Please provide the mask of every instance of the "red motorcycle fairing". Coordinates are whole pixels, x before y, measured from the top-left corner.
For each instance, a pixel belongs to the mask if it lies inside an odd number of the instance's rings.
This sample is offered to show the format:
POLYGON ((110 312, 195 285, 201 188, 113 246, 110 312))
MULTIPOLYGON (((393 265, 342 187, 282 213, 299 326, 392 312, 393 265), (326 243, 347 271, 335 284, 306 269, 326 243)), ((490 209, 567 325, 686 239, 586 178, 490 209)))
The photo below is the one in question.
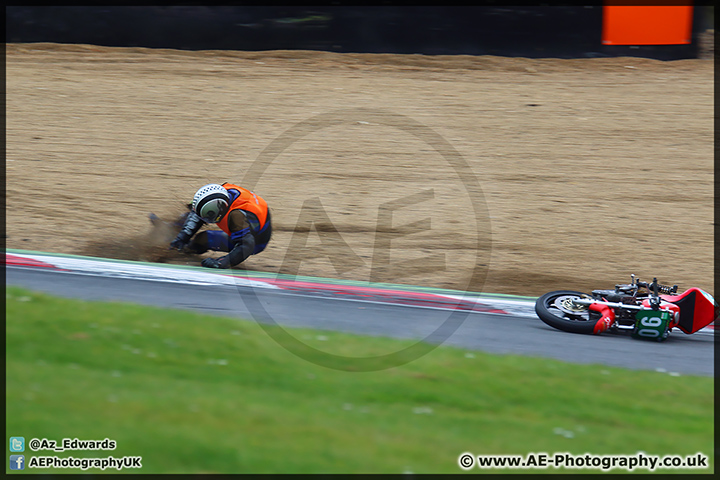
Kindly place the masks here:
POLYGON ((711 296, 702 290, 694 287, 679 295, 660 295, 660 298, 665 301, 677 305, 680 311, 677 327, 687 334, 691 334, 707 326, 716 320, 720 314, 720 308, 711 296))
POLYGON ((608 330, 610 326, 614 323, 615 319, 615 315, 614 310, 610 307, 606 305, 598 303, 593 303, 588 306, 589 310, 597 312, 601 314, 601 317, 596 323, 593 330, 593 334, 599 334, 604 332, 608 330))

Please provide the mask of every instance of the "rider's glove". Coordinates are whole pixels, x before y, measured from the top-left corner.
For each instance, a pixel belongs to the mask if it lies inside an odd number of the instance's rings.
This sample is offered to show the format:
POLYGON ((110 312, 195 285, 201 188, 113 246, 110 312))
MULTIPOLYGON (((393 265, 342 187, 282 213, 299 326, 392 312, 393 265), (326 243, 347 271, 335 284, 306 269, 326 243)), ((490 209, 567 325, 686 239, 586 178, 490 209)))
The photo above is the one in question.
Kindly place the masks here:
POLYGON ((201 263, 202 267, 213 268, 229 268, 227 256, 225 256, 218 259, 210 257, 203 259, 201 263))
POLYGON ((185 231, 181 231, 171 243, 169 247, 174 248, 180 251, 188 244, 191 237, 185 231))

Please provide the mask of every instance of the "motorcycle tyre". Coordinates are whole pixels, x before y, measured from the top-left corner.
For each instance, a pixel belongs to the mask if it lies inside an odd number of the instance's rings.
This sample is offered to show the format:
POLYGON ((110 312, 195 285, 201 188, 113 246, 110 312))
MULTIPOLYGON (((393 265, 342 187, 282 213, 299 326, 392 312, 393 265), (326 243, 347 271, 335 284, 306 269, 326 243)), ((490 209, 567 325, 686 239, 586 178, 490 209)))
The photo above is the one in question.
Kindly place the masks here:
POLYGON ((566 290, 548 292, 537 299, 535 306, 536 313, 541 320, 548 325, 559 330, 571 333, 594 334, 595 321, 590 320, 586 321, 577 321, 557 316, 550 311, 547 306, 548 301, 553 298, 564 295, 574 295, 581 296, 586 294, 582 292, 566 290))

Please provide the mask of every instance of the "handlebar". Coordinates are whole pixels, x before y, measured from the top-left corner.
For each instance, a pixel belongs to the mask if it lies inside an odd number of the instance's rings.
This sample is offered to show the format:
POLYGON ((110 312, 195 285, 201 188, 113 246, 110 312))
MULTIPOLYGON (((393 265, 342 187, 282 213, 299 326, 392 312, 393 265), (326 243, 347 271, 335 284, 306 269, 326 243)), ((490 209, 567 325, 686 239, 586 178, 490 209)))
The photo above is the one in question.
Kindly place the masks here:
POLYGON ((672 287, 667 285, 658 284, 656 277, 652 283, 644 282, 638 280, 635 284, 639 287, 645 287, 650 291, 659 294, 672 294, 677 293, 678 285, 673 285, 672 287))

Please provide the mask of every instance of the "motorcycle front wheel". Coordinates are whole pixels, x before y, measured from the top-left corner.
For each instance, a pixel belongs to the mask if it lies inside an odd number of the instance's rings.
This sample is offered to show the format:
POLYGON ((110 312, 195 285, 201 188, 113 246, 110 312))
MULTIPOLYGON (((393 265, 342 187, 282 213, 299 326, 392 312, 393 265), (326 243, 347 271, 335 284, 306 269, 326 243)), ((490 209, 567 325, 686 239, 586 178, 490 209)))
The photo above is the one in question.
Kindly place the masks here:
POLYGON ((535 311, 538 316, 543 322, 552 327, 566 332, 575 333, 592 334, 596 323, 600 316, 595 312, 590 311, 586 305, 578 305, 572 302, 574 299, 583 298, 592 298, 588 295, 578 291, 562 290, 548 293, 538 298, 535 305, 535 311))

